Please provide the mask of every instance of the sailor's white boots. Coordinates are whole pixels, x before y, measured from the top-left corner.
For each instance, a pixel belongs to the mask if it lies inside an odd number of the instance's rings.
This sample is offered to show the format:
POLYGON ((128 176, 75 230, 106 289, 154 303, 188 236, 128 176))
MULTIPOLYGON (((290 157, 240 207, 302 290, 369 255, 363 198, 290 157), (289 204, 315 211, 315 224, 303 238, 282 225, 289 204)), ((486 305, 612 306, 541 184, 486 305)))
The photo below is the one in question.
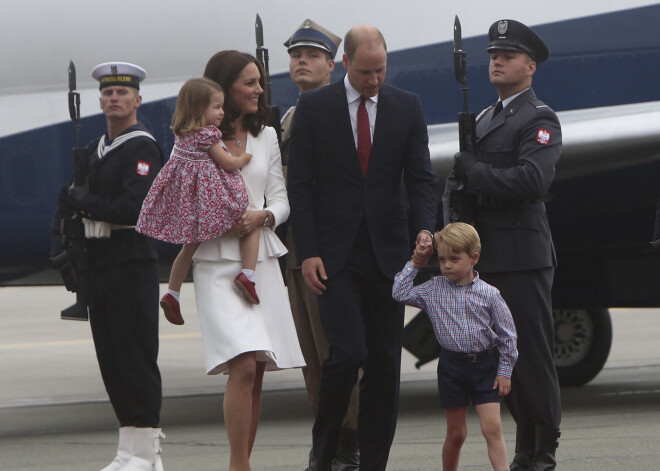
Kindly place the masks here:
POLYGON ((161 458, 160 439, 165 437, 160 428, 121 427, 119 431, 119 443, 117 455, 111 464, 100 471, 163 471, 161 458))
POLYGON ((119 471, 123 465, 127 463, 132 455, 133 443, 133 431, 136 427, 119 427, 119 442, 117 452, 117 454, 112 462, 100 471, 119 471))

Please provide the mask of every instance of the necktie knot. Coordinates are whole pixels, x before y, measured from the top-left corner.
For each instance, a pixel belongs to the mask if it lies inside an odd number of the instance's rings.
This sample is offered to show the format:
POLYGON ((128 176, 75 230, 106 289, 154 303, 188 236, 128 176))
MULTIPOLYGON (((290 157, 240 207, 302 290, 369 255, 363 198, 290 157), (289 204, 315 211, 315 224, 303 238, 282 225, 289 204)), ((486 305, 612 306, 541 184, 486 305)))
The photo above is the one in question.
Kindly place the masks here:
POLYGON ((494 118, 501 110, 502 112, 503 106, 502 101, 498 101, 494 109, 493 116, 494 118))

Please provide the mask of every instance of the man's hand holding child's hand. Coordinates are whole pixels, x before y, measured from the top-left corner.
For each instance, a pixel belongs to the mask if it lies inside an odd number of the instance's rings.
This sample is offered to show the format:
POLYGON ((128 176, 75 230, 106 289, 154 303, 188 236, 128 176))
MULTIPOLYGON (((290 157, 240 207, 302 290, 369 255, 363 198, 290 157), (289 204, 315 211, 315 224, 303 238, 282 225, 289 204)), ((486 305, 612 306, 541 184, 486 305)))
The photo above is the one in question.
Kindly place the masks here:
POLYGON ((412 254, 411 263, 416 267, 420 268, 425 266, 432 255, 433 251, 432 242, 426 239, 422 239, 417 242, 413 255, 412 254))

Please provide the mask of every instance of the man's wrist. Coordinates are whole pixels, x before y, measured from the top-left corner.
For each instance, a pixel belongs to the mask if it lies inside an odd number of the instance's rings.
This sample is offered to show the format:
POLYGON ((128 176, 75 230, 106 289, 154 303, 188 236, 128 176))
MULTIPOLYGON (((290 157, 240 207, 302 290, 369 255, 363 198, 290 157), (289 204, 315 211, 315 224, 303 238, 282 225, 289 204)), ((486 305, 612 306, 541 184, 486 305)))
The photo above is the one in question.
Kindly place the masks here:
POLYGON ((423 230, 420 230, 419 234, 424 233, 428 234, 430 238, 431 242, 431 247, 433 247, 434 249, 435 245, 434 234, 430 231, 425 229, 421 229, 423 230))
POLYGON ((433 233, 430 231, 426 229, 422 229, 418 232, 423 233, 421 232, 427 233, 433 240, 433 233))

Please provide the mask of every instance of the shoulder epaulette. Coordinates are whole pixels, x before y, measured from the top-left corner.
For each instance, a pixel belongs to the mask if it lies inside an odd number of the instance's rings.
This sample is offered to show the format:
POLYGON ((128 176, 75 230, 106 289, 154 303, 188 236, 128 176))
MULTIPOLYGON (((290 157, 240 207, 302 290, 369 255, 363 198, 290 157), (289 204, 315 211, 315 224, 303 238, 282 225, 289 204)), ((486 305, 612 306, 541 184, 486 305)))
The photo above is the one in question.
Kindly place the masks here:
POLYGON ((476 122, 480 122, 479 121, 485 114, 485 113, 493 107, 493 105, 490 105, 490 106, 480 112, 478 116, 476 118, 476 122))

